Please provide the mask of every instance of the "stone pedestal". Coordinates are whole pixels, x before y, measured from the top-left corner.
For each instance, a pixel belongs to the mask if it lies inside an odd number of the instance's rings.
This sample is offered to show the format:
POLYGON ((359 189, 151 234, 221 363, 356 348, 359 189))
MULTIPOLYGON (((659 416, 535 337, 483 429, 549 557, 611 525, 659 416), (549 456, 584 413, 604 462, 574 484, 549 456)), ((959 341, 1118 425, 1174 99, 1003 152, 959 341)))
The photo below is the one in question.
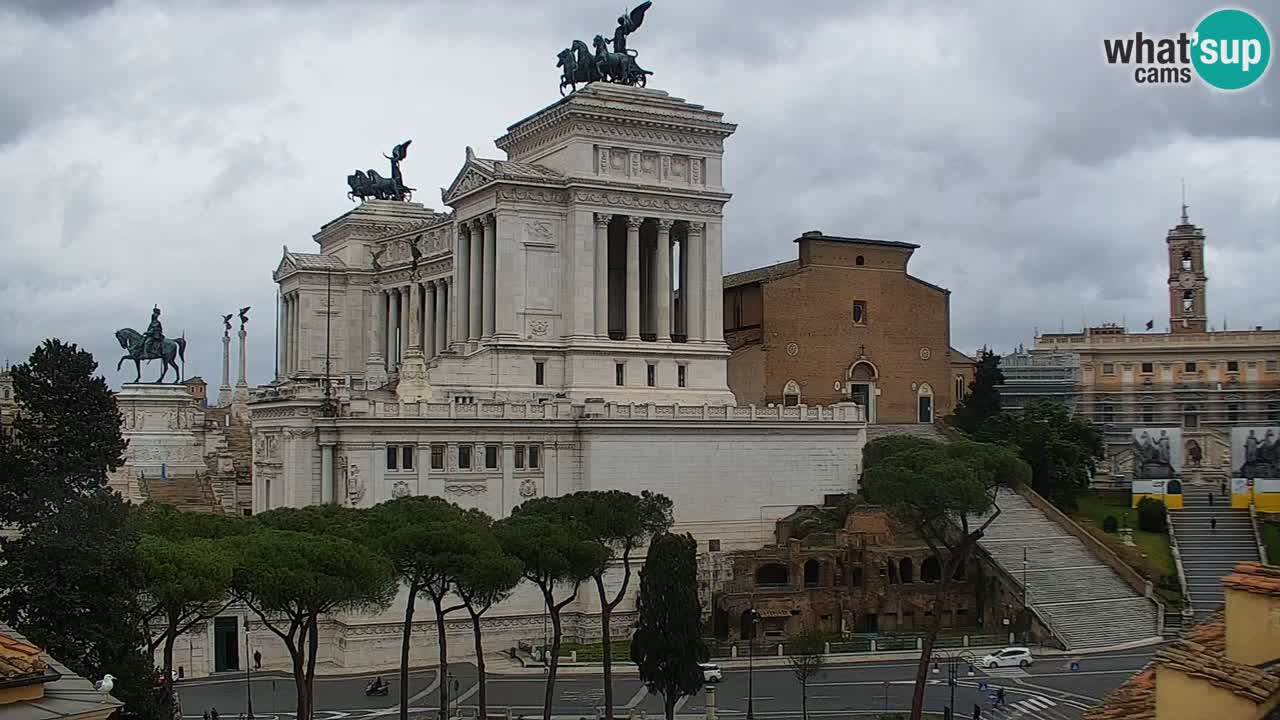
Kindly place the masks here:
POLYGON ((406 353, 399 372, 399 379, 396 387, 397 399, 402 402, 417 402, 431 399, 431 389, 427 377, 426 360, 421 351, 416 349, 411 349, 406 353))
POLYGON ((229 353, 230 343, 230 336, 224 333, 222 340, 223 344, 222 375, 217 402, 217 407, 225 407, 230 405, 232 397, 232 389, 230 383, 230 357, 229 353))
POLYGON ((123 464, 107 478, 110 485, 131 501, 138 502, 145 500, 138 480, 144 476, 148 482, 163 482, 163 478, 193 477, 206 471, 204 456, 204 414, 186 387, 181 385, 125 383, 116 398, 122 417, 122 435, 128 442, 123 464))

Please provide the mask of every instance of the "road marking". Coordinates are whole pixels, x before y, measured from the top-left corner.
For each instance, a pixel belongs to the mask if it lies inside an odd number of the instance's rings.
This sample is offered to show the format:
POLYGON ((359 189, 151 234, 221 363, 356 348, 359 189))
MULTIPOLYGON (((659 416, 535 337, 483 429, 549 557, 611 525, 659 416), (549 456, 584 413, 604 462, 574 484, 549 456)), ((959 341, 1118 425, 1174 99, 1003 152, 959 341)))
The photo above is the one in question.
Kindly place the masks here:
MULTIPOLYGON (((427 696, 436 690, 440 686, 441 676, 439 672, 435 672, 432 683, 427 688, 413 695, 408 698, 408 703, 411 704, 415 701, 427 696)), ((392 707, 398 708, 398 704, 392 707)))
POLYGON ((628 702, 622 706, 625 709, 631 709, 635 707, 644 700, 648 693, 648 690, 646 686, 642 685, 641 686, 628 702))
POLYGON ((999 668, 978 668, 979 671, 985 675, 992 677, 1025 677, 1029 675, 1027 671, 1019 667, 1001 667, 999 668))
POLYGON ((679 698, 675 704, 673 709, 675 713, 679 713, 691 698, 691 695, 684 695, 679 698))
POLYGON ((478 693, 481 685, 477 682, 456 698, 453 700, 458 703, 462 703, 478 693))

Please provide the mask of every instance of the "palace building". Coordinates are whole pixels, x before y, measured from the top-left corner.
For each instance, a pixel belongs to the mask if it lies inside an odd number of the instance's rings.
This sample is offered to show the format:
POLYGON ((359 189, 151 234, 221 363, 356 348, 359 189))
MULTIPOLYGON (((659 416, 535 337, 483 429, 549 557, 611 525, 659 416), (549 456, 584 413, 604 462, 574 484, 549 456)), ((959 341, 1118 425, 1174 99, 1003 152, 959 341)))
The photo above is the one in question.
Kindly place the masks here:
POLYGON ((950 347, 950 291, 908 274, 907 264, 918 245, 903 242, 841 237, 810 230, 795 239, 799 258, 723 277, 725 339, 732 353, 728 361, 729 385, 739 403, 785 406, 853 402, 866 409, 868 422, 882 424, 927 423, 952 412, 974 378, 975 360, 950 347))
POLYGON ((1074 393, 1075 411, 1103 425, 1112 461, 1102 472, 1142 481, 1134 456, 1134 446, 1141 443, 1142 434, 1175 438, 1177 442, 1165 460, 1180 479, 1219 483, 1233 479, 1233 494, 1263 493, 1280 509, 1280 475, 1244 467, 1255 459, 1246 456, 1250 434, 1259 439, 1280 435, 1280 330, 1265 330, 1260 326, 1245 330, 1219 330, 1208 326, 1208 276, 1205 263, 1205 232, 1190 222, 1184 206, 1181 222, 1167 234, 1169 319, 1168 332, 1130 332, 1120 325, 1106 324, 1074 333, 1039 334, 1033 352, 1048 362, 1050 357, 1067 358, 1077 377, 1074 393))
MULTIPOLYGON (((500 518, 528 499, 594 489, 662 492, 674 500, 676 531, 693 533, 705 551, 757 547, 770 537, 774 518, 856 489, 866 431, 865 406, 839 395, 787 406, 737 401, 730 387, 722 305, 723 214, 730 197, 722 182, 723 143, 736 129, 718 113, 660 91, 595 82, 519 121, 495 142, 507 159, 482 158, 468 148, 462 166, 442 196, 447 213, 402 200, 369 199, 319 229, 314 253, 285 249, 273 276, 281 294, 279 374, 272 384, 253 390, 249 408, 253 439, 253 512, 327 502, 365 508, 404 495, 434 495, 500 518)), ((340 667, 392 667, 398 662, 403 598, 385 613, 331 617, 321 658, 340 667)), ((518 592, 486 617, 495 649, 542 637, 542 604, 537 592, 518 592)), ((565 610, 568 636, 589 638, 600 631, 591 592, 565 610)), ((288 660, 276 640, 250 622, 250 642, 273 667, 288 660)), ((217 670, 217 636, 208 635, 214 650, 189 657, 191 673, 217 670)), ((434 653, 433 642, 414 642, 415 663, 434 653)), ((450 619, 449 631, 468 637, 469 622, 450 619)), ((429 611, 414 632, 435 633, 429 611)), ((625 611, 613 614, 620 630, 634 619, 625 611)), ((944 366, 948 356, 945 341, 935 348, 944 366)), ((465 655, 469 642, 450 643, 465 655)))

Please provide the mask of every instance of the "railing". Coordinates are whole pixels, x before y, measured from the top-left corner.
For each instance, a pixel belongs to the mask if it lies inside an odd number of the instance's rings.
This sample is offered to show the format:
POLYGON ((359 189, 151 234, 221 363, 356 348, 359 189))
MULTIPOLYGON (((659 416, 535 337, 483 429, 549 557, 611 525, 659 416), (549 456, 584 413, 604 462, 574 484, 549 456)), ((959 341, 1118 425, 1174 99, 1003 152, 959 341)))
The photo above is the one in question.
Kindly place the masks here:
POLYGON ((1183 607, 1188 611, 1192 610, 1191 598, 1179 547, 1175 533, 1173 516, 1166 507, 1164 511, 1166 518, 1166 530, 1169 540, 1171 553, 1174 559, 1177 573, 1182 592, 1183 607))
POLYGON ((1265 565, 1269 563, 1267 548, 1263 540, 1260 526, 1258 522, 1256 507, 1251 500, 1249 507, 1250 521, 1261 562, 1265 565))
POLYGON ((427 402, 405 403, 356 399, 348 405, 350 415, 356 417, 408 417, 448 419, 460 418, 494 419, 635 420, 658 421, 754 421, 766 420, 783 421, 863 422, 865 417, 862 407, 849 402, 830 406, 759 407, 753 406, 655 404, 620 403, 588 401, 584 404, 563 402, 527 403, 437 403, 427 402))

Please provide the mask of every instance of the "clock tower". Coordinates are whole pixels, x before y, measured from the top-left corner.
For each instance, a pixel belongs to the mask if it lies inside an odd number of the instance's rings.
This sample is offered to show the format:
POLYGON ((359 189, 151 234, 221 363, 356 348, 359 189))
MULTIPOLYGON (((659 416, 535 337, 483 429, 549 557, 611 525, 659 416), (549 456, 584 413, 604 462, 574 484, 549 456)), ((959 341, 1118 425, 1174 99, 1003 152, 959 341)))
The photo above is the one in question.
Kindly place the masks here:
POLYGON ((1180 224, 1169 231, 1166 240, 1168 248, 1169 268, 1168 280, 1170 311, 1170 330, 1173 334, 1202 333, 1207 330, 1207 311, 1206 298, 1207 280, 1204 263, 1204 247, 1205 237, 1202 229, 1190 223, 1187 213, 1188 206, 1183 204, 1180 224))

